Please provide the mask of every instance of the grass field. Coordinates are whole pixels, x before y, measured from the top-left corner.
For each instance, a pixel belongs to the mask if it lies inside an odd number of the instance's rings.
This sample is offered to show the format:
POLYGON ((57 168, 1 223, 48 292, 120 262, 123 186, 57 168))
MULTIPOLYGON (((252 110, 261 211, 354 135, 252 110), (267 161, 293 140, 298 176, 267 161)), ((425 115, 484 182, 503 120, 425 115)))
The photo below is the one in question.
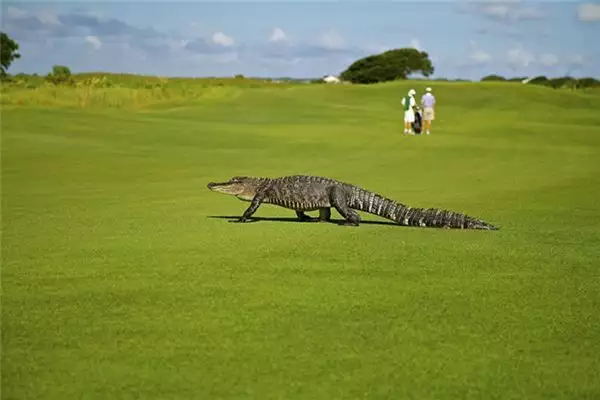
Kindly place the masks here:
MULTIPOLYGON (((135 110, 95 107, 5 106, 2 119, 2 399, 216 398, 369 398, 596 399, 600 397, 600 211, 600 133, 600 95, 510 84, 434 83, 439 106, 432 136, 403 136, 399 101, 409 85, 397 83, 366 87, 312 85, 216 88, 211 96, 180 102, 161 102, 135 110), (207 191, 206 183, 236 175, 278 176, 289 174, 317 174, 348 181, 413 206, 448 208, 481 218, 501 228, 494 232, 405 228, 364 213, 361 227, 295 222, 294 212, 266 205, 255 214, 263 220, 245 224, 230 223, 226 217, 240 216, 248 203, 207 191)), ((410 83, 422 94, 425 83, 410 83)))

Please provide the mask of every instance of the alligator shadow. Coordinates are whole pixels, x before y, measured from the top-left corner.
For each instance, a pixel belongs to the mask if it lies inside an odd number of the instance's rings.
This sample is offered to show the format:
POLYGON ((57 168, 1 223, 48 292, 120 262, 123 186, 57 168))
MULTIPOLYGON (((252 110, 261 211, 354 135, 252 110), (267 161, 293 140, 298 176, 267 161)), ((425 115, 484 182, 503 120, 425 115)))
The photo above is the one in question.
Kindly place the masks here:
MULTIPOLYGON (((299 223, 304 223, 311 224, 324 223, 326 222, 312 221, 302 221, 297 218, 293 217, 256 217, 252 216, 246 223, 251 223, 264 221, 269 222, 276 222, 299 223)), ((379 221, 365 220, 361 220, 360 225, 399 225, 393 222, 379 221)), ((219 219, 226 219, 231 220, 228 222, 233 222, 241 217, 239 216, 209 216, 206 218, 219 219)), ((345 221, 344 219, 337 219, 331 218, 330 223, 338 224, 339 225, 345 221)))

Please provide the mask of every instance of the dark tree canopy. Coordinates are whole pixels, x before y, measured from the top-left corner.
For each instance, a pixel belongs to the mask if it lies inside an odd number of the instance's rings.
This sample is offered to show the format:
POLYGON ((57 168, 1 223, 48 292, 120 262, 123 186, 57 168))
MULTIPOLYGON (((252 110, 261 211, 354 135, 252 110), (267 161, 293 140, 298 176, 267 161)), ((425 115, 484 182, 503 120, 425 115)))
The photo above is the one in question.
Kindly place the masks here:
POLYGON ((594 78, 590 77, 585 77, 587 78, 583 78, 579 79, 577 83, 579 87, 584 88, 596 87, 600 87, 600 81, 594 78))
POLYGON ((55 84, 72 84, 73 81, 70 69, 66 66, 60 65, 53 65, 52 72, 46 76, 46 80, 55 84))
POLYGON ((489 75, 482 78, 481 81, 504 81, 505 79, 505 78, 499 75, 493 74, 491 75, 489 75))
POLYGON ((389 50, 380 54, 367 56, 356 61, 340 74, 341 79, 355 83, 375 83, 407 78, 410 74, 418 72, 427 77, 434 73, 434 68, 427 52, 417 50, 413 48, 402 48, 398 49, 389 50))
POLYGON ((543 85, 547 84, 548 80, 549 79, 545 76, 537 76, 529 81, 530 84, 543 84, 543 85))
POLYGON ((0 32, 0 74, 5 75, 11 63, 16 59, 20 58, 22 56, 16 51, 19 49, 19 45, 4 32, 0 32))

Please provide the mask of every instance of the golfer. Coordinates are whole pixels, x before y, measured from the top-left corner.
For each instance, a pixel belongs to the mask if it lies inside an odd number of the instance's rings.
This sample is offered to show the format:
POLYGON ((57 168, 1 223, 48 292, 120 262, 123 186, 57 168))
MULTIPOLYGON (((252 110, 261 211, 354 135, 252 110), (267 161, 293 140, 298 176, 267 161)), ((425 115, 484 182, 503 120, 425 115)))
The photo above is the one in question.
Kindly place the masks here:
POLYGON ((423 113, 424 129, 426 130, 426 134, 429 135, 430 133, 432 121, 434 120, 434 109, 436 101, 435 96, 431 93, 432 89, 430 87, 426 87, 426 93, 422 97, 421 104, 423 109, 423 113))
POLYGON ((409 89, 408 96, 402 97, 402 104, 404 108, 404 134, 414 134, 412 130, 412 124, 415 120, 415 114, 414 107, 416 107, 416 102, 414 98, 416 93, 414 89, 409 89))

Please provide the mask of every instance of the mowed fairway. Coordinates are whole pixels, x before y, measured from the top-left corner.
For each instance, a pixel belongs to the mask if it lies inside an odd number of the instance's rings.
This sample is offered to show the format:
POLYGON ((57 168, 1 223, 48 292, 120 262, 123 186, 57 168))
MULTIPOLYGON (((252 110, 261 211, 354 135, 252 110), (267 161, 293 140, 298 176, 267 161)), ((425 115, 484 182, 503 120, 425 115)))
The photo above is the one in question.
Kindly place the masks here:
MULTIPOLYGON (((451 399, 600 398, 600 131, 600 96, 513 84, 432 84, 439 104, 432 136, 402 136, 401 98, 409 87, 406 83, 366 87, 309 85, 286 89, 244 89, 182 105, 134 111, 12 107, 2 113, 2 395, 6 399, 324 398, 451 399), (255 215, 264 219, 240 225, 228 220, 241 214, 249 204, 208 190, 205 184, 238 175, 277 176, 289 174, 323 175, 353 183, 414 207, 438 207, 467 213, 501 227, 494 232, 409 228, 389 224, 379 217, 361 213, 364 223, 358 228, 319 223, 296 223, 294 212, 264 204, 255 215)), ((420 98, 426 84, 414 84, 420 98)))

